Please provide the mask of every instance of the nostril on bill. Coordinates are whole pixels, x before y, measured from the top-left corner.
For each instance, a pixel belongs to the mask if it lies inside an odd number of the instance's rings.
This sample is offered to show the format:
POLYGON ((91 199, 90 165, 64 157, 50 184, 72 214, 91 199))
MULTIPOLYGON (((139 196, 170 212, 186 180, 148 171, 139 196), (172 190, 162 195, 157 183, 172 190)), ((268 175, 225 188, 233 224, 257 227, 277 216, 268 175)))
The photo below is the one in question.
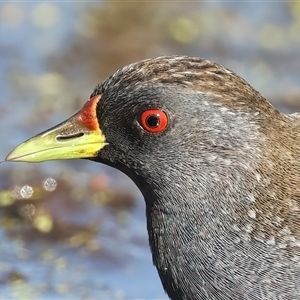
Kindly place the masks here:
POLYGON ((81 132, 80 133, 76 133, 63 136, 65 135, 62 135, 58 136, 57 135, 56 140, 61 142, 68 141, 72 139, 74 139, 82 137, 85 134, 81 132))

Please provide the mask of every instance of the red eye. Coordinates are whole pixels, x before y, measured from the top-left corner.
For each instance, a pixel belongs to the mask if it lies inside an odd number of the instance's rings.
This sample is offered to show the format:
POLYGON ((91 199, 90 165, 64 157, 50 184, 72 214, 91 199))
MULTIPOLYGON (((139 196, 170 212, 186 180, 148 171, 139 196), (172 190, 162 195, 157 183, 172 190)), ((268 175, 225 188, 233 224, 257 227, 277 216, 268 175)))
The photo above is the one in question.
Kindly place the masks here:
POLYGON ((158 133, 163 131, 167 128, 168 122, 168 118, 165 112, 162 111, 158 109, 150 109, 145 111, 141 114, 140 121, 141 126, 147 131, 151 133, 158 133))

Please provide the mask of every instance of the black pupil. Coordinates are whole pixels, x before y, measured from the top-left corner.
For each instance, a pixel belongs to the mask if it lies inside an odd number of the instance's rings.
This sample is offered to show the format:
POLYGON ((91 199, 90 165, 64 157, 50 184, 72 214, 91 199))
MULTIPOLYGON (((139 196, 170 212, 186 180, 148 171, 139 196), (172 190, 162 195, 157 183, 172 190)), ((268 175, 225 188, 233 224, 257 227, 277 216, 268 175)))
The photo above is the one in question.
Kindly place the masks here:
POLYGON ((156 115, 150 115, 147 119, 147 123, 149 127, 153 128, 158 127, 160 122, 159 121, 159 117, 156 115))

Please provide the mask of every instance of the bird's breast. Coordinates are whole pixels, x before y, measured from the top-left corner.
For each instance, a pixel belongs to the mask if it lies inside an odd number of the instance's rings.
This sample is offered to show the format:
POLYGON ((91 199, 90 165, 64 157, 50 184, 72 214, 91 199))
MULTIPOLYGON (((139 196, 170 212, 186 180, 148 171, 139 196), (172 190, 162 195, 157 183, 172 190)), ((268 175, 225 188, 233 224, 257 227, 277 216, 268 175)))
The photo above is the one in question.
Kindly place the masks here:
POLYGON ((242 227, 235 223, 229 224, 229 222, 223 223, 220 218, 208 220, 191 214, 184 216, 184 211, 178 216, 179 210, 173 213, 167 210, 154 208, 147 212, 148 220, 148 229, 154 264, 156 265, 164 287, 171 299, 236 299, 297 299, 300 295, 300 251, 290 251, 288 247, 284 248, 278 243, 272 243, 255 239, 252 233, 255 227, 256 220, 242 227), (290 263, 292 258, 294 264, 290 263))

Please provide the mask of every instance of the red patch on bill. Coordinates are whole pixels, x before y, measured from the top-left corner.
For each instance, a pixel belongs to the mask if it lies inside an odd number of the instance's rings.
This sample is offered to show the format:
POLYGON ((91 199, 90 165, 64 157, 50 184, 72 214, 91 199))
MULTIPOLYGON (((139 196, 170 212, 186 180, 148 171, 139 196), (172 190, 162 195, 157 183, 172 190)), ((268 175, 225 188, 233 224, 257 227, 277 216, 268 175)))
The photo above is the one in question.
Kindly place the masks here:
POLYGON ((82 108, 75 116, 78 122, 79 122, 84 126, 90 130, 95 130, 99 129, 99 124, 97 118, 96 111, 96 107, 98 102, 101 98, 101 94, 93 97, 88 101, 85 104, 82 108))

